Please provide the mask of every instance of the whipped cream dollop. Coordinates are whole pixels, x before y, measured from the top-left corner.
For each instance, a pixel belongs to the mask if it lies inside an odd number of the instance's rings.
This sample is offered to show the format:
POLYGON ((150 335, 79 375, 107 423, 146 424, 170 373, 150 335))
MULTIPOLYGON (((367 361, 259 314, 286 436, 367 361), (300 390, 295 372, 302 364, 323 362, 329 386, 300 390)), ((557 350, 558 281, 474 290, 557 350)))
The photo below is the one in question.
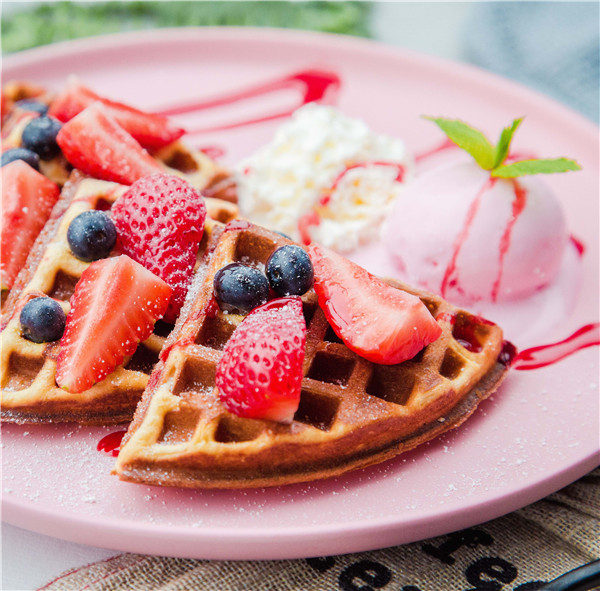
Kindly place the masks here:
POLYGON ((414 168, 413 159, 401 140, 374 133, 363 121, 347 117, 333 107, 310 103, 295 111, 289 120, 278 129, 272 141, 238 166, 237 173, 239 206, 243 215, 254 222, 289 235, 295 240, 314 241, 342 252, 351 251, 377 237, 380 227, 414 168))

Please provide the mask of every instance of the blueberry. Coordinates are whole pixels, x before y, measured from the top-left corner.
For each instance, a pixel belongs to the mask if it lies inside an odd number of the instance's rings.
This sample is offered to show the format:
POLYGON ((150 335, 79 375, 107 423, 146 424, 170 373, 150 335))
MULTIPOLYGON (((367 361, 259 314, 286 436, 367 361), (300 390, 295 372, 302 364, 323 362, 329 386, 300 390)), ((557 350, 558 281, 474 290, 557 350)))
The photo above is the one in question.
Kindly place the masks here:
POLYGON ((295 245, 286 245, 278 249, 272 253, 267 262, 266 269, 266 275, 272 289, 280 296, 301 295, 307 292, 313 286, 314 273, 313 266, 309 256, 304 249, 295 245))
POLYGON ((56 141, 56 137, 62 126, 60 122, 53 118, 45 116, 41 116, 29 122, 24 129, 22 135, 22 146, 38 154, 42 160, 49 160, 56 156, 60 153, 60 149, 56 141))
POLYGON ((39 171, 39 162, 40 160, 38 154, 28 149, 16 147, 18 148, 12 148, 2 153, 0 166, 4 166, 9 163, 16 160, 23 160, 33 168, 39 171))
POLYGON ((23 308, 20 315, 20 321, 24 338, 37 343, 56 341, 62 337, 65 328, 66 318, 64 311, 58 302, 48 297, 44 296, 30 300, 23 308))
POLYGON ((71 249, 75 256, 84 261, 90 262, 107 257, 115 244, 117 236, 117 232, 114 224, 106 212, 95 210, 90 210, 80 214, 72 220, 67 232, 67 240, 71 249))
POLYGON ((46 115, 48 111, 48 105, 42 102, 38 101, 34 99, 22 99, 14 104, 19 108, 23 110, 41 114, 42 115, 46 115))
POLYGON ((222 310, 237 312, 247 312, 263 304, 268 300, 269 286, 267 279, 258 269, 239 263, 233 263, 221 268, 214 276, 214 294, 222 310))

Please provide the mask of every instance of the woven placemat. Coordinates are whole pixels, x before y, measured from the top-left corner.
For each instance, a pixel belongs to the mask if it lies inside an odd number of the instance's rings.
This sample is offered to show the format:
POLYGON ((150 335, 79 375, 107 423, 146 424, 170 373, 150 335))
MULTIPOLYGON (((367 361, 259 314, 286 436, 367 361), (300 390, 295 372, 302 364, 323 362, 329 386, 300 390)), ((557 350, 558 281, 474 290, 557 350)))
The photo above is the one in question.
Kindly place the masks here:
POLYGON ((65 573, 41 588, 45 591, 113 591, 125 589, 135 591, 224 591, 243 590, 288 591, 293 590, 360 591, 534 591, 565 572, 600 558, 600 468, 573 484, 536 503, 510 514, 478 526, 429 540, 381 550, 347 555, 293 560, 244 562, 195 560, 124 554, 65 573))

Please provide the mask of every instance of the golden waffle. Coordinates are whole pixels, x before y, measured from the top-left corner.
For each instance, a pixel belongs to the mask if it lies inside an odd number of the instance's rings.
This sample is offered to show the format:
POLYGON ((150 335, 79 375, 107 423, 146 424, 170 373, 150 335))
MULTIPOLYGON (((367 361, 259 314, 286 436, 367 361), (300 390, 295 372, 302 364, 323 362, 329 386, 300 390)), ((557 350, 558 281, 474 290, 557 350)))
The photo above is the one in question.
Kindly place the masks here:
POLYGON ((28 99, 33 99, 48 103, 50 99, 49 95, 44 87, 27 81, 19 80, 10 80, 3 85, 2 90, 2 125, 4 126, 5 119, 13 108, 14 104, 18 101, 28 99))
POLYGON ((220 401, 215 382, 215 371, 224 346, 243 316, 221 313, 213 297, 213 276, 224 265, 238 261, 262 268, 272 251, 290 242, 279 235, 243 222, 233 222, 221 235, 206 268, 198 271, 186 308, 167 342, 127 433, 114 470, 122 480, 158 485, 210 488, 233 488, 271 486, 328 477, 388 459, 461 424, 475 409, 478 403, 496 389, 508 368, 497 360, 503 346, 502 329, 451 305, 439 297, 390 281, 392 285, 421 297, 444 331, 441 336, 411 360, 394 366, 376 365, 350 351, 336 336, 319 307, 313 289, 302 297, 307 327, 306 351, 300 404, 291 425, 239 417, 227 411, 220 401))
MULTIPOLYGON (((87 424, 107 424, 130 420, 171 326, 159 322, 150 338, 140 345, 134 354, 106 378, 81 394, 68 393, 56 385, 55 374, 59 343, 34 343, 21 336, 19 315, 23 305, 31 298, 45 294, 59 301, 67 314, 69 307, 69 299, 81 274, 89 264, 78 259, 71 253, 66 237, 69 224, 78 214, 91 209, 109 209, 114 201, 127 190, 127 186, 96 180, 75 172, 66 184, 49 220, 35 243, 25 267, 19 275, 3 309, 0 359, 1 393, 1 417, 3 421, 20 422, 76 421, 87 424)), ((229 202, 208 198, 206 202, 208 213, 199 256, 206 252, 210 236, 220 225, 237 216, 237 207, 229 202)))

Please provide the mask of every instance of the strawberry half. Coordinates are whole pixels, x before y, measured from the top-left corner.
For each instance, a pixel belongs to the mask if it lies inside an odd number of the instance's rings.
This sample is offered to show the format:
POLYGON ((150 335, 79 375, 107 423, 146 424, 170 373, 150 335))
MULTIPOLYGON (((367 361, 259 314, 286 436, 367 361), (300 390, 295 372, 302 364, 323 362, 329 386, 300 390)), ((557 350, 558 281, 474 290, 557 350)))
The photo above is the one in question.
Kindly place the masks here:
POLYGON ((308 249, 314 268, 314 289, 318 296, 319 304, 332 328, 348 347, 359 355, 375 363, 389 365, 396 364, 412 358, 422 349, 441 335, 441 329, 427 308, 418 297, 392 287, 349 260, 334 252, 317 245, 310 245, 308 249))
POLYGON ((172 289, 162 280, 125 255, 93 262, 83 273, 70 300, 71 309, 67 317, 65 331, 61 340, 56 371, 56 383, 69 392, 81 393, 113 372, 116 367, 123 363, 125 357, 133 354, 139 343, 149 337, 157 320, 164 315, 172 289))
POLYGON ((128 132, 123 129, 101 103, 96 102, 82 111, 76 116, 63 125, 56 138, 58 144, 67 160, 76 168, 96 178, 128 185, 143 177, 163 169, 149 154, 128 132))
POLYGON ((68 81, 63 90, 52 101, 48 114, 66 123, 96 101, 100 101, 115 120, 144 147, 150 150, 155 150, 165 146, 179 139, 184 133, 183 129, 172 124, 166 117, 145 112, 98 95, 86 87, 73 77, 68 81))
POLYGON ((203 196, 182 178, 166 174, 155 174, 135 182, 126 193, 122 195, 112 207, 112 218, 117 229, 119 246, 122 252, 141 264, 168 283, 173 289, 173 296, 164 319, 168 322, 175 321, 184 302, 193 272, 206 218, 206 209, 203 196))
POLYGON ((253 310, 237 328, 225 346, 216 371, 216 381, 221 401, 230 412, 242 417, 271 420, 290 424, 299 405, 303 373, 302 369, 305 351, 306 325, 302 311, 301 299, 292 297, 273 300, 253 310))
POLYGON ((57 201, 60 193, 59 187, 43 175, 21 160, 16 160, 2 167, 2 216, 0 262, 0 272, 3 288, 11 288, 17 275, 24 265, 33 244, 49 217, 53 207, 57 201))

